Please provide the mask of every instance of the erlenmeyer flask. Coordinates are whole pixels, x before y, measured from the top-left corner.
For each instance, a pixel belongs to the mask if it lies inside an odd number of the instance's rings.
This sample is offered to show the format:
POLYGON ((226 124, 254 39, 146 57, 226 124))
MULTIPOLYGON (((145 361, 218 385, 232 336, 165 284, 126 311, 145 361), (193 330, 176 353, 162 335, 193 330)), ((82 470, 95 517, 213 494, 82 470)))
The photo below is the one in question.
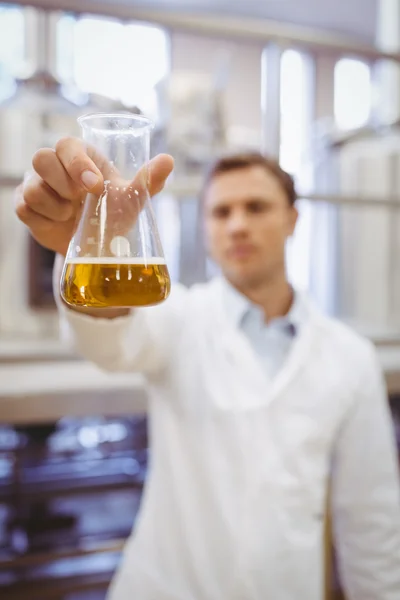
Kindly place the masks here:
POLYGON ((148 191, 148 170, 151 123, 147 118, 129 114, 94 114, 78 118, 88 151, 102 173, 104 180, 104 191, 99 195, 89 193, 84 201, 75 232, 68 249, 61 280, 61 295, 67 304, 94 308, 147 306, 157 304, 165 300, 170 292, 170 279, 148 191))

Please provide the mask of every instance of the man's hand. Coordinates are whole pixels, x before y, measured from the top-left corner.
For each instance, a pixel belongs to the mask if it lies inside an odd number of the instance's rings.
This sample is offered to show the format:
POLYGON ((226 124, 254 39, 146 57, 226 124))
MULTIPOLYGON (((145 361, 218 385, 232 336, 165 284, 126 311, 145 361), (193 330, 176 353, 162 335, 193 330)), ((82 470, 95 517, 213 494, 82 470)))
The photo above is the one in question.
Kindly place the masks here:
MULTIPOLYGON (((16 213, 20 220, 25 223, 39 244, 65 256, 75 227, 77 214, 87 193, 98 196, 104 191, 104 181, 110 177, 110 164, 92 148, 86 148, 81 140, 74 138, 63 138, 57 144, 55 150, 46 148, 38 151, 33 158, 34 172, 26 176, 24 183, 16 189, 16 213)), ((173 168, 173 159, 170 155, 162 154, 151 160, 148 166, 148 188, 151 196, 160 192, 173 168)), ((138 186, 144 179, 138 174, 138 186)))

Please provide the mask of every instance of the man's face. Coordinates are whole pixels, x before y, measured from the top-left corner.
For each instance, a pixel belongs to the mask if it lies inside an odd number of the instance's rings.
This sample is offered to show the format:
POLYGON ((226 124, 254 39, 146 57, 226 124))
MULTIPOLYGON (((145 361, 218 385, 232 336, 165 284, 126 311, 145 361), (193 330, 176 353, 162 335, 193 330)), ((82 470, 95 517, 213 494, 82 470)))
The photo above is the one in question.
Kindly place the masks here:
POLYGON ((290 205, 286 194, 278 179, 261 166, 252 166, 219 174, 212 179, 206 190, 204 199, 205 217, 205 232, 208 249, 211 256, 220 267, 228 280, 241 289, 255 287, 280 275, 285 272, 285 244, 288 237, 293 233, 297 218, 297 210, 290 205))

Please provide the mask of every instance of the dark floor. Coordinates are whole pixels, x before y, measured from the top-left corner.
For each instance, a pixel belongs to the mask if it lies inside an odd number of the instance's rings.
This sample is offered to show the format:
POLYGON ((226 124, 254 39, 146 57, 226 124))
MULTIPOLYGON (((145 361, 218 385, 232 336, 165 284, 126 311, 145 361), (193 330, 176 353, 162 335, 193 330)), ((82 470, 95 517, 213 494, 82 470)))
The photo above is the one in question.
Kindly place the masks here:
POLYGON ((55 426, 20 429, 16 432, 4 427, 0 429, 0 596, 12 600, 103 600, 109 583, 121 557, 121 551, 126 537, 130 534, 139 506, 147 465, 147 441, 146 422, 142 419, 105 420, 96 418, 81 422, 65 421, 55 426))

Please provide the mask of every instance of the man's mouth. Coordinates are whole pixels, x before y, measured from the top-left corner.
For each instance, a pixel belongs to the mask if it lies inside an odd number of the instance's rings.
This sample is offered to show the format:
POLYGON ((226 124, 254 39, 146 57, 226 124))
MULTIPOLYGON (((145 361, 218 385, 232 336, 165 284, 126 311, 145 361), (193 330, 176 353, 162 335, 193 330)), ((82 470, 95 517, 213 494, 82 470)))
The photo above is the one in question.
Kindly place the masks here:
POLYGON ((256 249, 253 244, 245 243, 241 243, 233 245, 229 248, 227 253, 229 258, 238 259, 244 259, 248 258, 254 254, 256 249))

